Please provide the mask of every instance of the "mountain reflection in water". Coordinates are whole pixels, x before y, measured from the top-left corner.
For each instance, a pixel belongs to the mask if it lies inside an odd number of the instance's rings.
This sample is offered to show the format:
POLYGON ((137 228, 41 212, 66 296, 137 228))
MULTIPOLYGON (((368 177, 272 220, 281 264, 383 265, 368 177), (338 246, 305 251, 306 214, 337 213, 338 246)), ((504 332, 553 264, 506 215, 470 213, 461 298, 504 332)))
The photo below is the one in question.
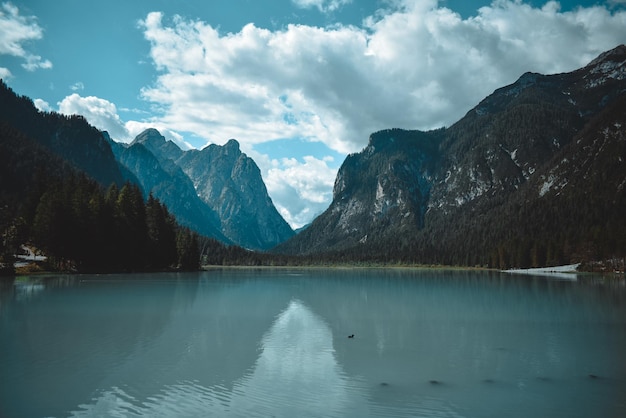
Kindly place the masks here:
POLYGON ((626 290, 623 282, 580 278, 575 283, 498 273, 391 269, 387 270, 224 270, 200 273, 58 277, 20 281, 0 289, 0 416, 41 417, 75 416, 165 417, 176 416, 276 417, 501 416, 625 416, 626 408, 622 395, 626 389, 626 363, 622 362, 626 338, 626 290))
POLYGON ((113 416, 129 414, 143 416, 201 416, 210 411, 210 415, 225 416, 258 417, 277 416, 291 417, 304 416, 356 416, 365 417, 370 415, 367 402, 368 394, 364 382, 350 378, 343 373, 336 360, 332 332, 324 322, 299 300, 291 300, 286 309, 279 314, 270 328, 261 340, 258 359, 252 368, 229 388, 219 385, 205 387, 197 382, 185 382, 167 386, 158 394, 139 404, 128 393, 116 387, 104 392, 93 404, 81 405, 81 410, 73 413, 75 417, 101 415, 113 416))

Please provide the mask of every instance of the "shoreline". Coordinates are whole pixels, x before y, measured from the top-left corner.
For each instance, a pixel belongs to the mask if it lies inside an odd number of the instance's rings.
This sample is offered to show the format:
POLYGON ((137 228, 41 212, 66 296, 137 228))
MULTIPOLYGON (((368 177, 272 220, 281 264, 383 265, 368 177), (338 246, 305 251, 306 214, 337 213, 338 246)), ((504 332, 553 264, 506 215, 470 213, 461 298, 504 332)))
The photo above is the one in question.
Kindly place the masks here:
MULTIPOLYGON (((319 269, 350 270, 358 269, 369 270, 381 269, 398 270, 430 270, 467 271, 479 271, 526 275, 535 275, 574 280, 586 273, 577 270, 581 263, 558 266, 522 269, 499 269, 486 267, 437 265, 365 264, 291 265, 205 265, 201 265, 198 270, 192 270, 199 272, 221 270, 311 270, 319 269)), ((152 270, 128 272, 97 272, 83 273, 72 271, 59 271, 42 269, 37 263, 31 263, 28 267, 17 268, 14 275, 2 276, 0 278, 7 279, 28 276, 35 276, 63 274, 73 275, 88 274, 133 274, 177 272, 184 272, 180 270, 152 270), (33 268, 36 264, 39 268, 33 268)))
POLYGON ((537 275, 570 280, 577 280, 578 276, 581 273, 577 270, 580 265, 580 263, 566 265, 549 267, 520 269, 516 269, 500 270, 505 273, 525 275, 537 275))
POLYGON ((452 270, 491 271, 498 271, 500 270, 489 268, 465 266, 430 265, 405 265, 395 264, 389 265, 381 264, 361 265, 357 264, 315 265, 305 264, 307 265, 278 265, 274 266, 266 265, 260 265, 256 266, 250 265, 202 265, 199 271, 208 271, 222 269, 339 269, 408 269, 431 270, 452 270))

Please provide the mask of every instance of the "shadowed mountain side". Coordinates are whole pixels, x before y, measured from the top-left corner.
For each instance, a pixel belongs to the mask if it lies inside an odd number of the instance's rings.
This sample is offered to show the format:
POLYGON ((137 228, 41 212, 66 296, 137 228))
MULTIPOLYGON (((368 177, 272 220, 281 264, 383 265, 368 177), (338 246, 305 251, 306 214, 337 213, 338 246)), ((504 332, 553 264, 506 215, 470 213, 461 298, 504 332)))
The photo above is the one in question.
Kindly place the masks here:
POLYGON ((114 182, 120 187, 125 179, 119 167, 103 133, 89 124, 84 117, 77 115, 68 116, 53 112, 39 112, 30 98, 17 95, 0 79, 0 121, 4 122, 52 153, 65 160, 71 165, 87 174, 103 186, 107 187, 114 182))
POLYGON ((145 194, 151 193, 168 207, 169 211, 174 214, 180 223, 193 229, 199 233, 219 240, 226 243, 232 243, 221 231, 219 218, 197 195, 192 183, 179 167, 172 163, 162 165, 152 153, 141 143, 134 143, 128 147, 112 141, 111 146, 119 162, 135 175, 145 194))
POLYGON ((223 146, 212 144, 202 150, 181 151, 173 142, 166 140, 157 130, 149 129, 138 135, 133 144, 142 144, 156 156, 160 164, 165 167, 173 165, 179 167, 191 181, 198 197, 219 217, 221 233, 232 242, 246 248, 260 250, 268 249, 294 235, 293 231, 275 208, 268 194, 259 169, 254 161, 241 151, 237 140, 231 140, 223 146))
POLYGON ((372 134, 367 148, 348 157, 338 171, 331 206, 300 234, 275 248, 277 252, 292 254, 315 254, 335 260, 484 265, 499 268, 567 264, 584 260, 623 257, 626 246, 626 219, 622 214, 626 199, 624 189, 626 183, 624 98, 626 94, 626 46, 622 45, 601 55, 584 68, 566 74, 546 75, 526 73, 515 83, 497 90, 449 128, 426 132, 391 129, 372 134))

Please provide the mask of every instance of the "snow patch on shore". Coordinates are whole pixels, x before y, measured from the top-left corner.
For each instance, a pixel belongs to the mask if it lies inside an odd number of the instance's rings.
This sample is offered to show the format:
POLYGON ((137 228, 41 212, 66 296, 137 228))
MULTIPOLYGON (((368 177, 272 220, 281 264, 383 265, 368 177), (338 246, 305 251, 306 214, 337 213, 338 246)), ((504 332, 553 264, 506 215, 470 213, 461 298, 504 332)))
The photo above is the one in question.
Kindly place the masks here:
POLYGON ((547 276, 557 278, 572 280, 577 280, 577 269, 580 264, 579 264, 574 264, 559 266, 539 268, 519 269, 514 269, 504 270, 504 272, 516 274, 539 275, 547 276))

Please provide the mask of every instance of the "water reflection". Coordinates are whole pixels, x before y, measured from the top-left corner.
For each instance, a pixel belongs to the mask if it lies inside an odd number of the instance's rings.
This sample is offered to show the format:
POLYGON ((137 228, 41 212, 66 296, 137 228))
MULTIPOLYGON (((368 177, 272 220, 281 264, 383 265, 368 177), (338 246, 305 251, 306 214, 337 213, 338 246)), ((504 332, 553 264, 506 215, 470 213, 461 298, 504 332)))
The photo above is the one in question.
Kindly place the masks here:
POLYGON ((353 415, 358 411, 364 417, 363 399, 360 395, 357 382, 350 382, 341 369, 334 355, 333 336, 328 326, 308 308, 298 300, 292 300, 286 310, 281 313, 262 340, 260 355, 253 370, 236 384, 231 403, 231 410, 241 415, 272 416, 307 416, 319 414, 322 403, 325 416, 345 416, 349 410, 353 415))
POLYGON ((141 401, 122 388, 114 387, 105 391, 90 404, 84 404, 70 415, 76 417, 107 416, 206 416, 268 417, 322 416, 326 417, 411 416, 419 412, 431 416, 461 416, 452 405, 443 400, 423 394, 418 396, 408 388, 380 381, 374 385, 356 376, 348 376, 342 369, 336 358, 332 331, 324 321, 299 300, 295 299, 289 302, 288 307, 277 316, 269 329, 260 340, 258 358, 252 367, 232 384, 215 384, 207 387, 198 380, 183 381, 163 386, 158 392, 141 401))
POLYGON ((495 273, 385 270, 268 270, 250 271, 226 270, 190 275, 95 276, 72 283, 44 281, 44 289, 24 293, 15 288, 9 298, 3 292, 0 328, 0 416, 475 416, 617 416, 626 411, 621 395, 626 389, 626 364, 622 360, 626 339, 626 296, 624 285, 583 280, 565 282, 495 273))
POLYGON ((16 281, 11 299, 5 296, 8 306, 3 311, 0 326, 0 358, 2 373, 0 384, 0 416, 45 416, 62 415, 68 404, 77 405, 90 397, 122 364, 129 363, 162 333, 171 318, 172 306, 186 306, 193 301, 197 280, 177 280, 176 275, 164 276, 158 281, 148 280, 149 276, 138 275, 136 280, 129 281, 119 280, 122 276, 63 276, 52 278, 39 278, 32 282, 16 281), (34 394, 37 402, 31 401, 34 394))
POLYGON ((242 416, 346 416, 349 410, 351 416, 360 410, 360 416, 367 416, 358 381, 351 382, 343 373, 334 356, 333 337, 327 325, 299 300, 292 300, 276 318, 270 328, 261 339, 258 358, 252 367, 230 387, 219 385, 205 387, 197 381, 177 383, 166 387, 140 404, 123 389, 116 387, 103 393, 92 405, 81 405, 81 411, 73 412, 73 416, 133 414, 144 416, 200 416, 210 411, 212 415, 242 416))

